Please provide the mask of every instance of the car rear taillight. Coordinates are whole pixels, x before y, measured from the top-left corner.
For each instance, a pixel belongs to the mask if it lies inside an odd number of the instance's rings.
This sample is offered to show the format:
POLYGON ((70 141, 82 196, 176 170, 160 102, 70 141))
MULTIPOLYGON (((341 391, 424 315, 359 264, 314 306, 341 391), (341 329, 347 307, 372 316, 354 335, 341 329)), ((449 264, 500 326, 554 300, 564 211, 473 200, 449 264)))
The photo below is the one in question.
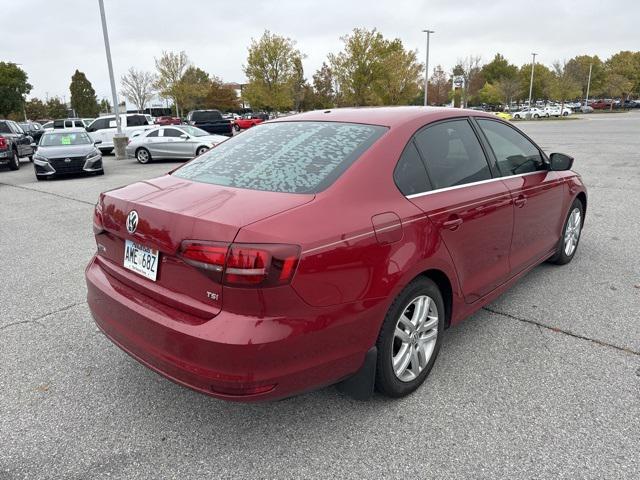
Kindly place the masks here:
POLYGON ((8 148, 8 144, 6 138, 0 136, 0 149, 4 149, 3 150, 8 148))
POLYGON ((95 235, 103 233, 104 229, 102 213, 102 198, 96 204, 94 209, 93 220, 93 231, 95 235))
POLYGON ((204 270, 215 280, 227 286, 250 287, 270 287, 284 285, 290 283, 292 279, 299 260, 300 252, 300 247, 295 245, 275 244, 250 244, 236 243, 230 244, 214 242, 183 241, 181 255, 185 262, 204 270))

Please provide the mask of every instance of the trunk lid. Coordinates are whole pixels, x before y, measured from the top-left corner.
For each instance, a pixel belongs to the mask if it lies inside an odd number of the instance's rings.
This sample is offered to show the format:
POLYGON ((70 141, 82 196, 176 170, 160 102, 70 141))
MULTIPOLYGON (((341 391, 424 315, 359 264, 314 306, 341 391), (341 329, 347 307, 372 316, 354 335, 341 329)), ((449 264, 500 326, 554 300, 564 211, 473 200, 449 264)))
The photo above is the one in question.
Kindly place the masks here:
POLYGON ((282 193, 241 189, 194 182, 168 175, 151 180, 140 182, 104 193, 101 197, 103 232, 96 236, 101 261, 108 272, 122 282, 155 300, 205 320, 216 315, 222 307, 222 286, 199 269, 184 262, 179 255, 181 244, 183 240, 194 240, 231 243, 242 227, 312 201, 315 195, 282 193), (157 277, 155 282, 124 268, 124 250, 125 240, 130 240, 159 251, 157 277), (138 213, 138 225, 133 235, 126 230, 127 218, 132 209, 138 213))

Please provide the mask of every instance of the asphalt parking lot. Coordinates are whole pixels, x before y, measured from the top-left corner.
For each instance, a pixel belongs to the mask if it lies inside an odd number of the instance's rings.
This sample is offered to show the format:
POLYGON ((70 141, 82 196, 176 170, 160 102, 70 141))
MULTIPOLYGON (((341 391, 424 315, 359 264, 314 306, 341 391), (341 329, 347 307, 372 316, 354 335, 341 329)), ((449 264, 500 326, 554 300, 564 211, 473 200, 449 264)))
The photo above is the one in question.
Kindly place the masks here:
POLYGON ((254 405, 232 404, 210 398, 173 384, 134 361, 107 340, 94 325, 85 302, 84 268, 96 248, 90 228, 92 211, 98 192, 164 173, 178 164, 171 162, 141 165, 132 160, 118 162, 107 156, 104 176, 37 183, 27 159, 19 171, 0 170, 0 456, 0 479, 119 478, 367 478, 640 478, 640 176, 640 113, 591 115, 576 121, 521 122, 517 124, 549 152, 561 151, 575 157, 574 169, 582 174, 590 193, 585 229, 575 261, 564 267, 541 265, 495 302, 445 335, 440 356, 426 384, 407 399, 390 400, 377 396, 366 402, 351 401, 332 387, 279 402, 254 405))

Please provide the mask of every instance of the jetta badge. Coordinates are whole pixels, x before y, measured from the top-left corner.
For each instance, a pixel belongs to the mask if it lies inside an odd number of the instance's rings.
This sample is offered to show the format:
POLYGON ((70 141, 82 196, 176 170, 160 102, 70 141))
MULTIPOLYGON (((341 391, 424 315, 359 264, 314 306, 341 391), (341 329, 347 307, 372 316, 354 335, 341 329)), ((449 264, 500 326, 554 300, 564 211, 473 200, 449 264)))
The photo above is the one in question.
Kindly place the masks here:
POLYGON ((129 214, 127 218, 126 226, 127 230, 130 234, 132 234, 136 231, 138 224, 138 213, 134 210, 132 210, 129 214))

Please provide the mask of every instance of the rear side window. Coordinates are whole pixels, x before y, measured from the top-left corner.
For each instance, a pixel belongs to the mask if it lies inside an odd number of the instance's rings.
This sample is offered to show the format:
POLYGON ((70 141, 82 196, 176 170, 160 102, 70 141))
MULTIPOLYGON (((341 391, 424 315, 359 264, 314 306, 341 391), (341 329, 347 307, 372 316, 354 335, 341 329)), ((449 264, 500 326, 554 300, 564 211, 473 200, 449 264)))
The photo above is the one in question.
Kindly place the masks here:
POLYGON ((331 122, 279 122, 271 124, 262 124, 222 143, 175 172, 176 176, 194 181, 248 189, 295 193, 314 193, 327 187, 336 179, 368 148, 388 129, 381 126, 331 122))
POLYGON ((56 129, 60 128, 64 128, 65 122, 64 120, 55 120, 53 123, 53 128, 56 129))
POLYGON ((215 110, 208 111, 196 111, 192 112, 191 116, 191 120, 195 122, 208 122, 212 121, 221 120, 222 116, 220 112, 215 110))
POLYGON ((148 137, 158 137, 159 131, 158 129, 157 129, 153 131, 146 136, 148 137))
POLYGON ((180 131, 176 129, 170 128, 165 128, 163 133, 163 137, 179 137, 184 134, 180 131))
POLYGON ((540 152, 537 147, 524 136, 513 128, 496 121, 477 119, 479 124, 487 139, 495 155, 498 169, 502 176, 507 176, 533 172, 547 169, 540 152))
POLYGON ((144 126, 148 124, 147 121, 146 117, 143 115, 134 115, 127 117, 127 126, 144 126))
POLYGON ((415 140, 420 151, 425 159, 430 178, 434 188, 443 188, 475 182, 491 178, 491 173, 486 158, 478 140, 472 128, 467 120, 455 120, 435 124, 424 129, 416 134, 415 140))
POLYGON ((0 122, 0 133, 12 133, 12 132, 7 122, 0 122))
POLYGON ((405 195, 410 195, 424 192, 430 190, 431 186, 427 174, 425 167, 412 140, 407 146, 403 152, 394 171, 394 180, 401 192, 405 195))

